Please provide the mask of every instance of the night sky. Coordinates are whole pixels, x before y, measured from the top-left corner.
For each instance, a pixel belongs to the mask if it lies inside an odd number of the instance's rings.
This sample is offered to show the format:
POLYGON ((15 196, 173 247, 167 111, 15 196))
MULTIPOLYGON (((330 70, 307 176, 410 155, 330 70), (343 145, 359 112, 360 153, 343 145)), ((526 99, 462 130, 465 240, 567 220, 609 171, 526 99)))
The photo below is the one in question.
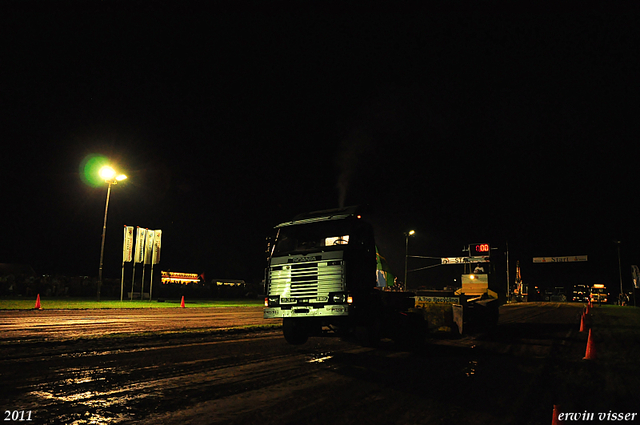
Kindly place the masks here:
MULTIPOLYGON (((604 5, 594 8, 566 2, 562 8, 511 6, 498 2, 449 2, 447 7, 379 7, 370 3, 255 1, 81 1, 77 2, 5 1, 0 6, 1 61, 2 215, 4 224, 0 241, 0 263, 28 263, 41 274, 97 275, 107 185, 91 186, 82 180, 81 165, 89 154, 102 154, 130 178, 112 188, 105 251, 105 277, 120 278, 123 224, 164 230, 161 269, 203 273, 208 277, 261 281, 266 240, 275 225, 301 212, 356 204, 369 206, 365 216, 374 223, 378 245, 397 275, 403 275, 405 231, 415 228, 409 254, 438 257, 463 255, 461 249, 469 243, 488 242, 502 255, 508 241, 512 272, 520 259, 524 281, 541 285, 603 282, 619 289, 617 241, 621 241, 623 282, 631 288, 630 265, 640 263, 638 199, 640 39, 638 7, 604 5), (533 265, 533 256, 588 255, 590 262, 577 265, 533 265)), ((443 266, 409 275, 413 285, 433 283, 441 278, 443 266)), ((410 268, 427 266, 437 261, 410 259, 410 268)))

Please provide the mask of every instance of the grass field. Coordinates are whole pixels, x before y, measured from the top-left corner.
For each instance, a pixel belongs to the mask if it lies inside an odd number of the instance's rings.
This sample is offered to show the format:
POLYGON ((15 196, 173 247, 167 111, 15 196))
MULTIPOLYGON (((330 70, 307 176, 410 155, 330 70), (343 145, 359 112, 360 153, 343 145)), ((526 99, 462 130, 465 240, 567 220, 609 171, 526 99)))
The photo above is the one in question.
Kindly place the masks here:
POLYGON ((631 364, 635 366, 640 355, 640 308, 626 307, 620 307, 612 305, 592 308, 593 324, 593 337, 598 347, 598 359, 609 364, 623 365, 628 366, 631 364))
MULTIPOLYGON (((155 300, 136 300, 132 301, 126 300, 103 299, 99 302, 94 299, 68 297, 70 298, 53 298, 40 297, 40 304, 42 309, 130 309, 134 308, 138 309, 151 308, 179 308, 181 303, 181 299, 167 299, 162 302, 155 300)), ((257 307, 263 305, 263 301, 259 299, 219 300, 189 299, 185 297, 185 308, 202 308, 239 307, 253 306, 257 307)), ((34 309, 36 302, 36 296, 32 299, 20 297, 0 299, 0 310, 25 310, 34 309)))

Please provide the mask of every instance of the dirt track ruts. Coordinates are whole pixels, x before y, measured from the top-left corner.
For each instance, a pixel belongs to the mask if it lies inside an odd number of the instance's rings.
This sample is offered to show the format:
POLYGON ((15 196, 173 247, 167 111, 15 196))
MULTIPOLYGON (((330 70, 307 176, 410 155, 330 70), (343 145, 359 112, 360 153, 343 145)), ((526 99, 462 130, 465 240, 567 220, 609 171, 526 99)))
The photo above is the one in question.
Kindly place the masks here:
POLYGON ((222 308, 173 308, 151 309, 107 309, 85 310, 0 310, 0 343, 17 339, 24 341, 45 339, 49 340, 84 337, 92 337, 109 334, 149 332, 177 331, 189 329, 214 329, 253 325, 280 324, 279 319, 266 320, 262 318, 262 307, 226 307, 222 308))

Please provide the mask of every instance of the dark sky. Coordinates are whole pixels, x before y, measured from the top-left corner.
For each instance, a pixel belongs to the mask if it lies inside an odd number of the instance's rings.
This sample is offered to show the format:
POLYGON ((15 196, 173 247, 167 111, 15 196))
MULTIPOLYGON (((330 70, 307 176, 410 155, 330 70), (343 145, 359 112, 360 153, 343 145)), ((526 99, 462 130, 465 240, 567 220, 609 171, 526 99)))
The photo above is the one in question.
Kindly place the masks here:
MULTIPOLYGON (((630 286, 630 265, 640 262, 637 188, 638 176, 640 41, 638 8, 565 4, 561 9, 506 6, 498 2, 451 2, 445 7, 373 7, 370 2, 347 6, 337 2, 231 1, 92 1, 70 2, 10 1, 0 5, 1 60, 2 214, 4 224, 0 241, 0 262, 30 263, 40 273, 97 275, 106 187, 85 185, 79 171, 83 158, 92 153, 108 156, 130 179, 112 188, 104 262, 106 277, 120 277, 123 224, 164 230, 161 269, 204 272, 209 276, 259 281, 262 276, 264 241, 274 226, 299 212, 368 203, 380 246, 398 275, 403 273, 404 231, 414 227, 417 233, 410 243, 413 255, 458 256, 466 243, 489 242, 502 253, 508 240, 512 265, 521 260, 525 280, 543 284, 551 279, 596 280, 618 285, 616 240, 620 240, 625 284, 630 286), (531 264, 533 256, 589 255, 589 264, 553 269, 531 264)), ((411 275, 414 282, 433 280, 432 270, 411 275)), ((412 268, 432 264, 427 260, 412 260, 412 268)))

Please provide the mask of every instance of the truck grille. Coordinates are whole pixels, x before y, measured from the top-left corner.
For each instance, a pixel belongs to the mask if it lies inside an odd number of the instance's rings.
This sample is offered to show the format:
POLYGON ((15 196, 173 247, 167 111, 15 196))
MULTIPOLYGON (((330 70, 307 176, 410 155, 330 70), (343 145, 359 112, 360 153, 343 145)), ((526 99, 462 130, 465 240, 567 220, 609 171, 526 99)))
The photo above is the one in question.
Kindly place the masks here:
POLYGON ((270 278, 269 295, 278 295, 283 297, 302 298, 314 298, 323 296, 327 296, 331 292, 338 292, 343 290, 343 262, 333 262, 321 261, 317 262, 299 263, 281 266, 272 267, 270 271, 270 278))
POLYGON ((305 264, 295 264, 290 266, 291 270, 290 278, 291 286, 291 297, 317 297, 318 293, 318 283, 319 279, 318 268, 318 263, 309 263, 305 264))

